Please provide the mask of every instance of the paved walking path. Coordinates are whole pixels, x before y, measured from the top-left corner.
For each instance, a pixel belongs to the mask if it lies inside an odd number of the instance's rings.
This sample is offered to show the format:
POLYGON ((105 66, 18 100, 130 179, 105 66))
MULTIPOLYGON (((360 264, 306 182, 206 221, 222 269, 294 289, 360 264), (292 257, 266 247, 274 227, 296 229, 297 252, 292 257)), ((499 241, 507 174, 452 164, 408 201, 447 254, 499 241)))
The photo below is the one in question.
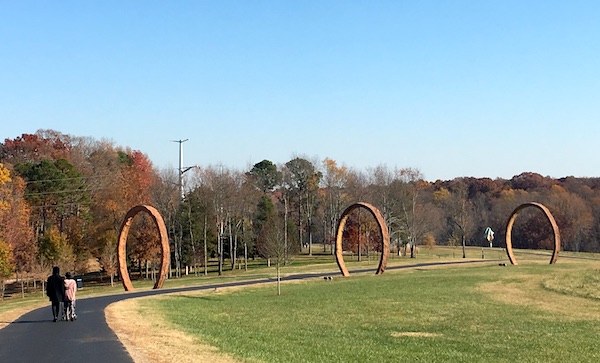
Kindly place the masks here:
MULTIPOLYGON (((45 307, 34 310, 24 315, 19 319, 0 330, 0 362, 30 362, 43 363, 47 362, 82 363, 132 363, 133 360, 115 334, 108 326, 105 319, 104 309, 111 303, 131 298, 169 293, 174 292, 195 291, 234 286, 239 286, 261 284, 275 281, 272 279, 255 280, 181 288, 155 290, 122 294, 109 296, 78 299, 77 304, 77 320, 73 322, 61 321, 53 322, 50 303, 45 307)), ((490 260, 471 261, 426 263, 403 266, 387 267, 388 270, 462 263, 485 262, 495 262, 490 260)), ((338 272, 328 274, 301 274, 284 277, 284 281, 318 278, 325 276, 339 276, 338 272)), ((351 271, 352 274, 374 270, 351 271)))

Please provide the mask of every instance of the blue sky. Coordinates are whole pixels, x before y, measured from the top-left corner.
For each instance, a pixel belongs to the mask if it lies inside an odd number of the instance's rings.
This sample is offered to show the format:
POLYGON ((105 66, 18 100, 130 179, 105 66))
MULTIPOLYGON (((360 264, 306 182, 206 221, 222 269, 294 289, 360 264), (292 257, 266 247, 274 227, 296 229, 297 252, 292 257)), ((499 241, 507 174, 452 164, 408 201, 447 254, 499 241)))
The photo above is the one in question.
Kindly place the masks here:
POLYGON ((427 180, 448 179, 463 176, 509 178, 526 170, 557 178, 565 176, 598 177, 600 161, 600 1, 408 1, 258 1, 0 1, 0 139, 12 138, 44 128, 78 136, 104 138, 146 153, 158 168, 178 167, 178 145, 170 140, 189 139, 184 145, 185 166, 219 164, 243 170, 264 159, 283 164, 298 155, 321 160, 327 157, 360 171, 379 165, 419 168, 427 180))

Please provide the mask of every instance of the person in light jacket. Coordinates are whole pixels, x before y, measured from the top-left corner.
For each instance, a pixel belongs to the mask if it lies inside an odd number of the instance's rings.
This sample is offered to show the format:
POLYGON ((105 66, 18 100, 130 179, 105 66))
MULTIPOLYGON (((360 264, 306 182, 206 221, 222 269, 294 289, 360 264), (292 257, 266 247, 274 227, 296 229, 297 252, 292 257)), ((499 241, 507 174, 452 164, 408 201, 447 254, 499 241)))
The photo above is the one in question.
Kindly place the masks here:
POLYGON ((53 321, 56 322, 58 318, 60 311, 60 304, 64 301, 65 291, 64 278, 60 274, 60 270, 58 266, 54 266, 53 269, 52 275, 48 277, 46 287, 46 294, 51 302, 52 304, 53 321))
POLYGON ((68 271, 65 276, 64 284, 65 288, 64 307, 64 313, 66 320, 70 320, 72 321, 76 320, 75 307, 76 295, 77 285, 75 280, 74 280, 68 271))

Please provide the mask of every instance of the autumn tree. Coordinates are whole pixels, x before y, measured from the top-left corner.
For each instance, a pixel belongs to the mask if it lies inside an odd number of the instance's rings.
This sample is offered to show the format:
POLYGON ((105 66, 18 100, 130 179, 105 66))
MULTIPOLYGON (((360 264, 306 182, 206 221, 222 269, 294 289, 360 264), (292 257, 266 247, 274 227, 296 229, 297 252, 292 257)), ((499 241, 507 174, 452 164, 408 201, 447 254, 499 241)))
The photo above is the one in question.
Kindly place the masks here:
POLYGON ((30 209, 24 197, 25 188, 25 184, 22 178, 17 175, 11 176, 9 170, 0 164, 0 235, 11 247, 17 272, 31 272, 37 260, 38 248, 30 224, 30 209))
POLYGON ((44 159, 37 163, 23 163, 15 166, 15 170, 26 180, 27 184, 25 197, 33 208, 37 210, 35 221, 38 233, 44 233, 48 223, 55 224, 62 232, 66 220, 70 218, 79 218, 82 214, 82 210, 86 210, 88 202, 85 181, 81 174, 65 159, 59 159, 55 161, 44 159))
POLYGON ((68 159, 72 148, 71 141, 71 137, 52 130, 40 130, 34 134, 24 134, 13 139, 5 139, 4 143, 0 145, 0 161, 6 164, 16 165, 24 163, 29 163, 36 164, 45 159, 49 160, 68 159))
MULTIPOLYGON (((590 239, 593 228, 594 219, 592 206, 581 197, 570 192, 560 185, 552 185, 549 190, 547 197, 544 198, 544 203, 551 211, 560 229, 561 239, 564 242, 562 247, 571 251, 579 252, 584 248, 586 241, 590 239)), ((551 235, 546 238, 543 248, 553 249, 553 239, 551 235)), ((540 226, 542 230, 549 231, 548 222, 544 220, 540 226)))
POLYGON ((14 271, 14 265, 11 246, 2 239, 0 234, 0 276, 1 292, 0 297, 3 301, 4 297, 6 282, 5 284, 7 278, 11 277, 14 271))
MULTIPOLYGON (((0 269, 1 299, 4 300, 5 280, 11 276, 14 270, 13 247, 4 240, 4 226, 0 224, 0 269)), ((11 196, 10 189, 6 186, 11 180, 9 170, 1 164, 0 165, 0 222, 3 221, 7 211, 11 209, 11 196)))
POLYGON ((455 180, 448 185, 448 189, 443 187, 434 192, 434 199, 444 210, 448 226, 452 240, 458 239, 462 246, 462 252, 463 258, 467 258, 465 248, 467 236, 471 232, 473 224, 473 213, 472 204, 468 197, 468 190, 466 184, 460 180, 455 180))
POLYGON ((63 266, 67 271, 74 270, 75 266, 75 257, 73 249, 67 240, 66 236, 60 232, 56 226, 51 225, 39 239, 39 245, 40 257, 42 261, 42 265, 48 267, 56 265, 63 266))
POLYGON ((126 159, 119 157, 119 153, 112 143, 106 142, 98 142, 89 146, 88 157, 89 168, 88 181, 91 203, 90 207, 92 218, 89 235, 91 240, 90 247, 95 255, 100 257, 100 262, 105 271, 109 271, 113 269, 111 265, 114 257, 106 255, 114 252, 116 257, 117 245, 117 237, 120 226, 125 215, 132 206, 125 198, 124 188, 127 184, 122 170, 130 166, 126 159))
POLYGON ((433 250, 436 245, 436 243, 435 236, 431 233, 426 233, 423 237, 423 244, 429 251, 433 250))
MULTIPOLYGON (((365 255, 370 258, 372 252, 381 252, 381 241, 382 237, 377 223, 373 216, 369 213, 365 213, 361 208, 357 208, 350 213, 347 218, 344 230, 342 232, 342 246, 343 250, 351 251, 359 256, 365 255)), ((358 262, 362 260, 359 257, 358 262)))
POLYGON ((98 252, 98 259, 100 264, 110 279, 111 288, 114 284, 114 278, 118 271, 117 241, 118 237, 115 231, 111 229, 104 231, 105 235, 99 237, 103 238, 104 244, 100 248, 98 252))
POLYGON ((155 280, 161 253, 162 253, 161 242, 154 223, 147 214, 141 214, 133 220, 132 229, 135 233, 131 234, 131 243, 127 244, 131 246, 130 252, 132 257, 137 261, 140 272, 145 278, 155 280))
POLYGON ((537 173, 529 172, 525 172, 515 176, 510 180, 510 184, 512 188, 516 190, 519 189, 527 191, 532 191, 546 189, 550 188, 556 181, 550 178, 545 177, 537 173))
MULTIPOLYGON (((90 211, 92 218, 89 236, 89 247, 92 255, 99 257, 105 271, 112 271, 114 258, 107 255, 111 250, 116 254, 117 235, 122 221, 129 209, 140 204, 150 204, 152 200, 152 187, 157 177, 147 156, 141 152, 115 147, 111 142, 98 142, 89 146, 88 154, 89 172, 87 178, 91 202, 90 211)), ((140 240, 140 230, 132 228, 130 233, 132 238, 132 245, 128 244, 128 250, 136 248, 135 243, 140 240)))
POLYGON ((473 230, 475 234, 473 238, 476 245, 487 245, 488 241, 485 238, 484 230, 489 227, 501 234, 502 225, 507 221, 502 221, 496 222, 492 211, 495 207, 496 201, 504 186, 501 180, 495 181, 489 178, 463 178, 468 190, 468 198, 472 204, 473 213, 478 217, 473 220, 473 230))

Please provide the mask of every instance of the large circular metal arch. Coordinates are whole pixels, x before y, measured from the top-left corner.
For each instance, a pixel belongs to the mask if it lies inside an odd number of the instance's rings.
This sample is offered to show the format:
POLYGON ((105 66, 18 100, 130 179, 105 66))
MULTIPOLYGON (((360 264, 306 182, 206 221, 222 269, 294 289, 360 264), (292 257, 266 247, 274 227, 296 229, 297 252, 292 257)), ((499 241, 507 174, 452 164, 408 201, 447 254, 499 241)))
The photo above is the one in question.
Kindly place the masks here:
POLYGON ((555 220, 548 208, 541 204, 536 202, 528 202, 530 203, 525 203, 517 207, 512 213, 507 223, 505 237, 506 235, 506 249, 509 260, 514 265, 519 265, 513 253, 512 246, 512 230, 514 222, 518 214, 525 208, 530 207, 534 207, 542 211, 550 223, 552 227, 554 238, 554 250, 550 260, 550 264, 554 264, 557 260, 560 249, 561 242, 559 229, 555 220))
POLYGON ((386 268, 390 241, 388 229, 383 217, 378 209, 372 205, 367 203, 360 202, 351 205, 343 212, 339 221, 337 230, 335 250, 336 261, 343 276, 349 276, 349 273, 345 265, 343 258, 342 240, 344 227, 351 212, 358 208, 365 208, 371 213, 377 222, 382 238, 382 250, 380 262, 376 274, 382 274, 386 268))
POLYGON ((162 287, 166 278, 169 266, 170 250, 166 227, 163 219, 158 210, 151 206, 145 205, 138 205, 129 210, 124 219, 120 229, 118 241, 118 258, 119 268, 124 288, 127 292, 134 290, 131 281, 127 267, 126 254, 126 243, 130 227, 133 219, 138 213, 143 212, 147 213, 151 218, 158 229, 162 250, 159 275, 153 288, 158 289, 162 287))

